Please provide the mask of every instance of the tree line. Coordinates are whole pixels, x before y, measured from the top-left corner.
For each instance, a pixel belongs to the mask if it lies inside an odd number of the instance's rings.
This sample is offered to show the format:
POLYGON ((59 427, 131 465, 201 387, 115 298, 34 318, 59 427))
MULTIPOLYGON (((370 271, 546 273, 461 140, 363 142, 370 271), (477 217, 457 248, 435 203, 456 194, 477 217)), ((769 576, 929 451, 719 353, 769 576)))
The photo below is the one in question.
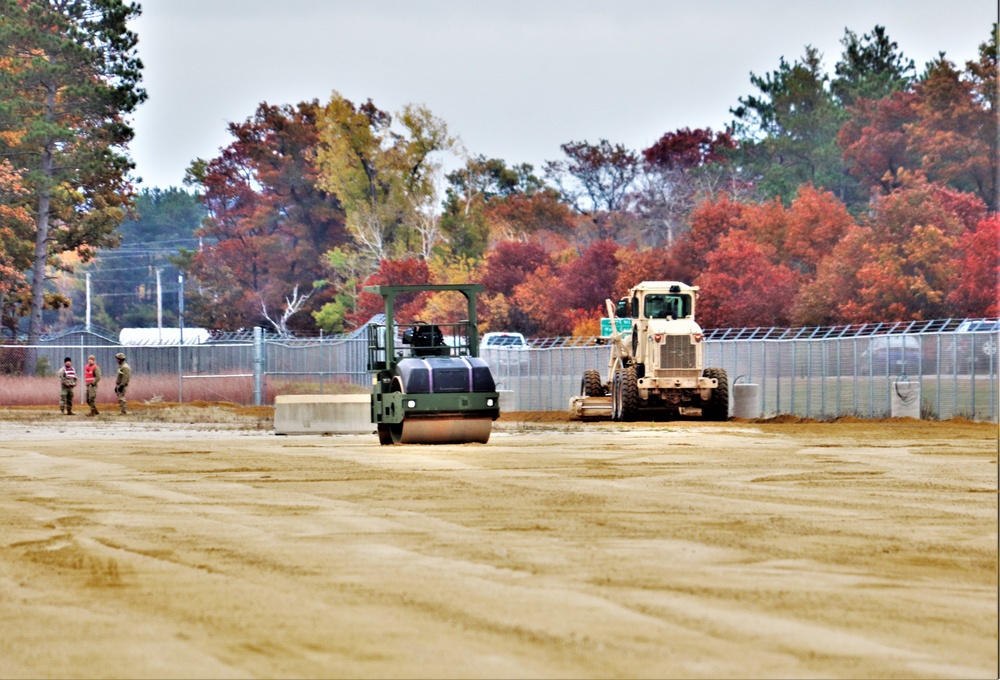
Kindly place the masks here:
MULTIPOLYGON (((829 73, 815 48, 764 75, 750 74, 750 93, 737 99, 727 129, 687 128, 667 132, 647 149, 633 150, 607 140, 568 142, 541 168, 468 153, 447 123, 419 104, 387 112, 370 100, 354 103, 335 91, 328 101, 260 105, 246 120, 228 125, 231 141, 215 158, 192 160, 182 189, 136 191, 129 179, 127 115, 144 99, 134 37, 123 24, 140 9, 116 0, 4 0, 0 28, 0 314, 11 333, 29 319, 29 337, 40 332, 43 307, 65 320, 79 317, 79 275, 84 271, 135 296, 106 297, 96 310, 106 325, 138 325, 153 313, 149 275, 153 268, 186 276, 186 324, 230 331, 263 324, 283 333, 338 332, 356 327, 381 310, 380 298, 360 292, 365 285, 480 281, 487 291, 480 302, 483 329, 516 330, 533 335, 594 334, 607 297, 616 298, 641 279, 681 280, 701 287, 700 319, 706 327, 811 325, 998 315, 997 118, 997 24, 979 48, 978 59, 957 66, 942 53, 919 72, 881 25, 860 36, 845 29, 842 54, 829 73), (59 272, 78 278, 62 292, 38 283, 59 272), (116 267, 114 246, 129 254, 129 267, 116 267), (459 168, 445 174, 443 158, 458 153, 459 168)), ((403 316, 457 320, 462 308, 446 298, 426 295, 403 301, 403 316)))

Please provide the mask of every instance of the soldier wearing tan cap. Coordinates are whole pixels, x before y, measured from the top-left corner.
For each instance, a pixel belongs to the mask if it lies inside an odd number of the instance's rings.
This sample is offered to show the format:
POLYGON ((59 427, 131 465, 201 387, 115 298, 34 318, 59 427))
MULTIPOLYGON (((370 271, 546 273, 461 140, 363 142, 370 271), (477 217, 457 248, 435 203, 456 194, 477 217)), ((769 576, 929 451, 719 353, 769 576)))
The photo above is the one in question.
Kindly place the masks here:
POLYGON ((118 363, 118 374, 117 374, 115 391, 118 397, 118 401, 121 415, 127 414, 126 393, 131 375, 131 367, 127 364, 125 355, 119 352, 115 357, 118 363))

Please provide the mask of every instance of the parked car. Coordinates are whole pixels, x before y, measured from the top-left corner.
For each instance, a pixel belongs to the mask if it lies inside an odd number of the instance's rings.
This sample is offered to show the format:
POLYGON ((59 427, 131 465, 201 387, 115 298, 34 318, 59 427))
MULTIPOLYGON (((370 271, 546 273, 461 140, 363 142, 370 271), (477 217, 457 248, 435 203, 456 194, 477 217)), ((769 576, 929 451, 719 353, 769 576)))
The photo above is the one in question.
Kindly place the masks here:
POLYGON ((943 348, 943 357, 950 362, 955 362, 957 373, 988 373, 992 370, 994 374, 1000 371, 998 349, 1000 342, 1000 321, 985 319, 963 321, 943 348))
POLYGON ((868 348, 863 351, 860 358, 860 370, 864 373, 871 373, 875 375, 900 375, 904 374, 914 376, 931 371, 930 367, 922 361, 923 347, 919 337, 911 335, 879 335, 870 338, 868 348))
POLYGON ((530 363, 530 356, 527 351, 530 347, 523 334, 516 332, 487 332, 480 341, 480 351, 487 361, 495 361, 500 368, 526 366, 530 363))
POLYGON ((480 349, 489 348, 500 348, 522 350, 528 349, 529 346, 523 334, 516 332, 489 332, 483 335, 480 345, 480 349))

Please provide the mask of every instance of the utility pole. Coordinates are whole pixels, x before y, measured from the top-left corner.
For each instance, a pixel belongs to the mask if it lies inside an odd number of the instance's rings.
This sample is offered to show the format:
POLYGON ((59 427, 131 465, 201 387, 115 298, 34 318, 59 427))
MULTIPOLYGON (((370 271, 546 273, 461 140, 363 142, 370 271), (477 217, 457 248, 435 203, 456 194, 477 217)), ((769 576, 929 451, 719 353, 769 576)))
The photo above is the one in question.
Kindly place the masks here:
POLYGON ((179 290, 179 310, 178 314, 179 322, 179 336, 180 344, 183 345, 184 341, 183 337, 184 325, 184 279, 183 274, 178 274, 179 290))
POLYGON ((179 284, 178 303, 179 338, 178 349, 178 402, 183 403, 183 353, 184 305, 184 279, 183 274, 178 274, 178 280, 179 284))
POLYGON ((85 325, 87 333, 91 332, 91 274, 88 270, 86 273, 86 308, 85 325))

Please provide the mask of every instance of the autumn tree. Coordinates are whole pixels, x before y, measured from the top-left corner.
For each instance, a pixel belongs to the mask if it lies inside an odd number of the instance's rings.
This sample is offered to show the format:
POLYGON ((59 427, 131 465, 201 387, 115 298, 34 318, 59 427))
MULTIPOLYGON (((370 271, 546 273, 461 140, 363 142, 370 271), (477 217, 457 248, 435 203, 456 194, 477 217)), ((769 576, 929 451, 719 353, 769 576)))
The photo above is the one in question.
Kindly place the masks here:
POLYGON ((630 288, 642 281, 677 280, 677 273, 665 251, 659 248, 639 248, 633 244, 619 248, 616 252, 615 257, 617 264, 617 277, 613 292, 609 291, 608 297, 624 295, 630 288))
POLYGON ((30 309, 25 303, 30 297, 30 287, 24 273, 30 269, 32 261, 32 235, 34 224, 31 214, 22 201, 27 190, 22 185, 20 175, 7 160, 0 160, 0 334, 6 333, 15 338, 18 321, 18 312, 30 309))
MULTIPOLYGON (((416 258, 408 258, 401 260, 383 260, 376 271, 362 281, 362 287, 381 285, 424 285, 432 283, 428 261, 416 258)), ((411 323, 420 319, 427 303, 431 296, 428 291, 412 293, 404 293, 396 297, 394 313, 398 323, 411 323)), ((384 312, 384 302, 382 296, 372 293, 361 292, 358 298, 357 308, 347 315, 348 323, 354 328, 366 323, 373 317, 384 312)))
POLYGON ((873 213, 865 224, 850 227, 830 253, 819 262, 815 278, 802 286, 796 306, 797 320, 802 323, 848 323, 929 319, 953 316, 948 298, 959 284, 960 246, 973 218, 986 214, 981 200, 914 177, 908 184, 877 200, 873 213))
POLYGON ((666 133, 655 143, 643 151, 643 171, 637 182, 635 209, 644 223, 641 243, 648 246, 673 245, 677 238, 688 226, 688 219, 697 202, 722 190, 731 191, 736 188, 725 161, 727 152, 735 148, 735 143, 728 132, 713 133, 711 129, 683 129, 666 133))
POLYGON ((958 267, 961 273, 958 284, 948 296, 948 303, 953 306, 956 315, 962 315, 972 317, 1000 317, 1000 235, 1000 217, 995 213, 979 222, 975 229, 966 231, 962 236, 959 244, 962 254, 958 267))
POLYGON ((894 93, 880 100, 857 100, 850 110, 850 116, 838 133, 838 144, 841 148, 849 172, 865 187, 883 195, 902 186, 901 173, 919 166, 919 159, 910 146, 906 130, 918 119, 915 108, 916 96, 912 91, 894 93))
POLYGON ((602 314, 604 300, 617 295, 618 263, 616 256, 619 247, 612 241, 607 239, 594 242, 578 255, 572 254, 559 261, 543 265, 527 276, 524 282, 515 287, 511 298, 513 303, 525 313, 541 334, 554 336, 571 334, 575 326, 589 318, 599 318, 602 314))
POLYGON ((836 245, 855 222, 844 204, 832 192, 819 190, 808 183, 800 187, 796 197, 786 209, 774 203, 754 206, 744 211, 744 217, 749 232, 756 235, 757 240, 762 243, 770 243, 776 255, 775 262, 808 277, 813 276, 820 261, 831 254, 836 245))
POLYGON ((410 104, 394 116, 377 108, 370 99, 359 107, 335 91, 318 118, 320 144, 317 153, 320 175, 319 185, 339 199, 346 213, 346 226, 357 245, 370 255, 373 265, 382 260, 415 255, 427 259, 444 236, 436 222, 437 197, 436 184, 440 163, 438 156, 455 148, 456 140, 450 135, 446 124, 424 107, 410 104))
POLYGON ((706 256, 707 267, 692 283, 700 287, 698 311, 699 323, 708 328, 732 327, 785 326, 791 321, 789 315, 795 296, 799 278, 789 267, 774 262, 775 255, 768 246, 757 241, 746 231, 736 230, 719 238, 718 247, 706 256))
POLYGON ((744 203, 734 200, 729 194, 723 193, 700 202, 692 211, 690 219, 690 228, 669 251, 669 258, 673 265, 676 280, 691 282, 707 265, 708 255, 717 247, 719 240, 731 230, 746 227, 743 217, 744 203))
POLYGON ((485 257, 482 269, 482 282, 484 286, 486 309, 484 315, 484 329, 489 330, 508 330, 533 335, 538 332, 538 326, 514 299, 514 290, 542 268, 554 264, 548 252, 540 244, 528 241, 504 241, 497 244, 485 257))
MULTIPOLYGON (((637 226, 632 210, 635 199, 634 192, 642 167, 639 155, 620 144, 613 144, 603 138, 597 145, 586 142, 570 142, 560 146, 567 159, 546 162, 544 169, 546 178, 556 186, 565 202, 574 207, 578 214, 586 216, 591 226, 592 238, 632 240, 627 234, 637 226)), ((580 236, 587 237, 581 231, 580 236)))
POLYGON ((95 248, 116 244, 115 228, 122 222, 130 205, 132 190, 128 175, 133 166, 125 151, 134 134, 127 117, 147 96, 139 86, 142 64, 136 55, 137 38, 126 25, 141 12, 138 4, 119 0, 0 0, 0 156, 19 171, 27 192, 18 203, 29 210, 35 225, 28 338, 34 344, 41 336, 47 267, 58 253, 75 252, 86 260, 95 248))
POLYGON ((919 170, 932 181, 940 182, 960 191, 976 193, 995 212, 997 208, 996 176, 998 171, 996 122, 997 100, 997 30, 995 24, 990 40, 980 45, 980 60, 968 62, 963 72, 942 55, 928 64, 925 73, 905 91, 896 91, 881 99, 857 99, 849 110, 850 116, 839 132, 838 141, 851 174, 869 188, 883 195, 906 184, 901 175, 919 170))
MULTIPOLYGON (((275 106, 263 102, 248 120, 228 125, 234 141, 215 159, 194 161, 188 173, 188 182, 198 188, 208 215, 199 234, 206 242, 191 258, 190 270, 199 282, 202 294, 192 293, 192 318, 209 327, 231 329, 249 327, 283 315, 292 296, 311 295, 316 282, 323 280, 327 272, 321 254, 348 241, 342 208, 334 195, 319 187, 315 154, 318 141, 317 117, 322 109, 316 100, 295 105, 275 106)), ((310 313, 326 301, 319 296, 300 306, 300 314, 291 321, 291 328, 303 330, 315 328, 310 313)))
POLYGON ((991 42, 980 46, 980 62, 971 62, 965 75, 942 55, 928 65, 927 71, 915 88, 916 99, 914 105, 916 121, 907 127, 908 147, 921 162, 920 168, 931 180, 943 182, 961 191, 976 193, 993 211, 997 211, 997 178, 998 166, 996 89, 997 57, 996 30, 991 42))
POLYGON ((536 176, 530 163, 507 167, 506 161, 478 156, 468 160, 465 166, 447 175, 448 187, 441 220, 442 228, 447 237, 450 256, 480 258, 495 244, 506 240, 542 237, 546 234, 565 235, 572 231, 574 224, 569 207, 561 201, 558 193, 536 176))
POLYGON ((482 281, 485 291, 490 294, 502 294, 508 296, 512 294, 515 287, 524 281, 528 275, 550 261, 549 255, 541 245, 530 242, 506 241, 500 243, 487 254, 482 281))

